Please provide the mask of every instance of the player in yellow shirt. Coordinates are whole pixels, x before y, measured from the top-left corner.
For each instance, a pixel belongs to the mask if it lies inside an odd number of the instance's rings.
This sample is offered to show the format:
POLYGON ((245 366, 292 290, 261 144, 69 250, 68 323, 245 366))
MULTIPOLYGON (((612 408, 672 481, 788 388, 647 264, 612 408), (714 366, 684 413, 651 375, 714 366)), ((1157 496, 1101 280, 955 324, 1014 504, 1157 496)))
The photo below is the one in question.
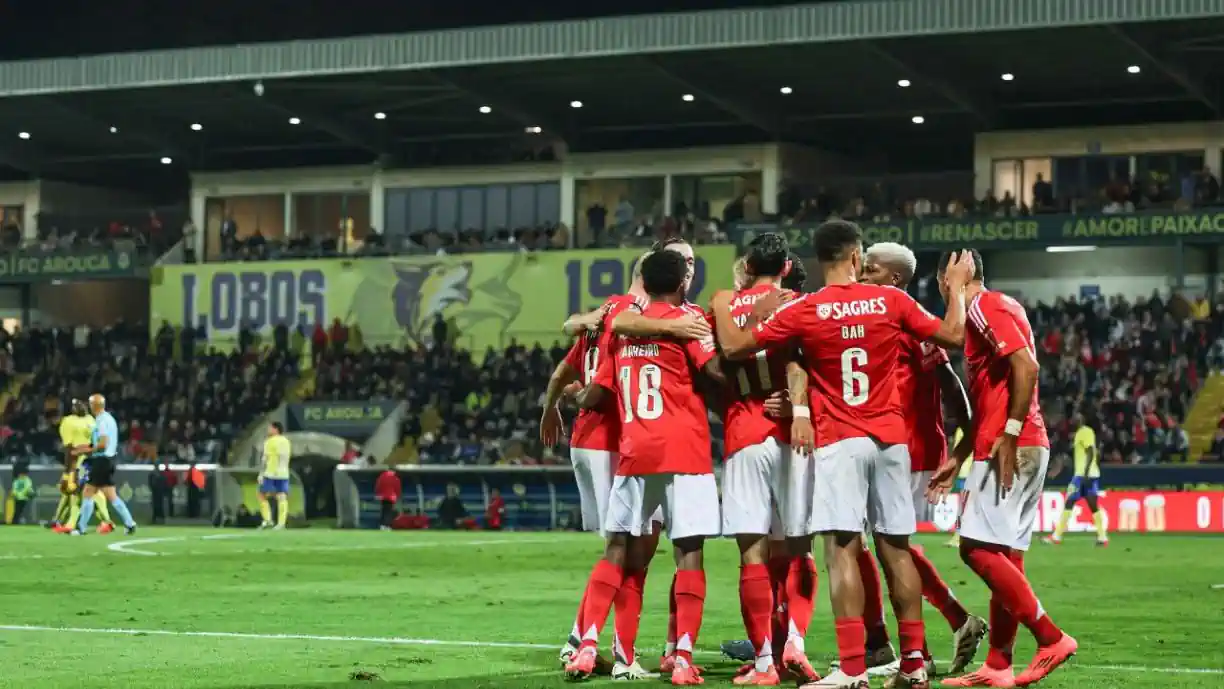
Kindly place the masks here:
POLYGON ((1048 543, 1059 544, 1067 528, 1075 506, 1082 497, 1093 514, 1093 520, 1097 534, 1097 545, 1102 546, 1108 545, 1107 525, 1105 521, 1105 513, 1098 509, 1098 498, 1100 479, 1099 454, 1095 432, 1080 413, 1072 418, 1072 424, 1076 428, 1073 441, 1074 474, 1066 492, 1064 509, 1053 534, 1043 540, 1048 543))
POLYGON ((272 423, 269 427, 263 450, 263 469, 259 477, 259 507, 263 521, 260 528, 272 527, 272 517, 269 497, 274 496, 277 501, 277 517, 275 530, 285 529, 289 507, 288 495, 290 480, 289 468, 291 453, 290 441, 285 437, 282 423, 272 423))
MULTIPOLYGON (((94 421, 85 402, 81 400, 73 400, 71 404, 71 413, 62 419, 59 426, 59 431, 65 458, 64 462, 65 470, 61 477, 60 484, 61 497, 57 510, 54 530, 58 533, 69 533, 79 518, 81 503, 81 486, 77 474, 81 458, 89 454, 92 449, 92 437, 94 421)), ((109 515, 109 511, 104 502, 95 498, 100 521, 99 533, 109 533, 114 527, 109 515)))

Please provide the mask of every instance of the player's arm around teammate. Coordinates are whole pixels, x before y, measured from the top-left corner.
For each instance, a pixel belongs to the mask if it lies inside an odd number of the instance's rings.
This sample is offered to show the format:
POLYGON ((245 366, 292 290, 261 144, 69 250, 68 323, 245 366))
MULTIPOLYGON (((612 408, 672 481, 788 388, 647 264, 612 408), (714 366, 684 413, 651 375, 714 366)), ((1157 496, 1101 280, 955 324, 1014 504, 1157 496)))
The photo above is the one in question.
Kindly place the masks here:
POLYGON ((938 504, 949 494, 955 482, 961 466, 972 453, 974 433, 971 406, 964 385, 949 363, 944 363, 937 371, 940 383, 942 398, 949 407, 957 428, 962 430, 960 439, 953 447, 948 456, 932 476, 927 489, 926 498, 933 504, 938 504))

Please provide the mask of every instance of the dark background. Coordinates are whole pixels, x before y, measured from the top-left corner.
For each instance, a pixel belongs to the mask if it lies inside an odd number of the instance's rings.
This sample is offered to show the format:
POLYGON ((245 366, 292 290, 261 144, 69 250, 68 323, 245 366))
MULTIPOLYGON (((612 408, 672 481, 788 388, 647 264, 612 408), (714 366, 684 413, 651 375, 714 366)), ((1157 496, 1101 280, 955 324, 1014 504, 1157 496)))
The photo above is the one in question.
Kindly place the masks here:
POLYGON ((560 2, 553 0, 499 3, 488 0, 221 0, 199 3, 188 0, 0 0, 0 26, 4 32, 0 44, 0 61, 277 41, 425 31, 499 24, 525 23, 671 12, 683 12, 751 6, 761 8, 800 4, 775 0, 639 0, 560 2))

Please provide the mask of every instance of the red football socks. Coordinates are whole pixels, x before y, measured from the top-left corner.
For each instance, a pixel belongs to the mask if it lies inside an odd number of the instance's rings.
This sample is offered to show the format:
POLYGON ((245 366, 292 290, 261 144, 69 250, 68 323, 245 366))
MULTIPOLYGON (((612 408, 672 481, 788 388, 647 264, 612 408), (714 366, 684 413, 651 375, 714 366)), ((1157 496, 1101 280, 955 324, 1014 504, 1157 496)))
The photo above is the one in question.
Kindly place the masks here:
POLYGON ((581 616, 584 627, 581 631, 583 646, 597 645, 599 634, 607 620, 617 593, 621 587, 625 576, 622 568, 602 559, 596 563, 591 574, 581 616))
POLYGON ((741 610, 747 635, 757 655, 761 656, 768 646, 771 654, 771 626, 774 603, 768 567, 762 564, 750 564, 741 566, 740 587, 741 610))
POLYGON ((676 654, 692 664, 692 652, 697 640, 701 625, 706 591, 706 580, 704 570, 677 570, 675 580, 676 634, 676 654))
POLYGON ((900 670, 905 673, 911 673, 924 668, 927 654, 925 650, 925 635, 924 622, 920 620, 898 620, 898 633, 901 657, 900 662, 900 670))
POLYGON ((639 629, 642 610, 646 572, 642 570, 626 572, 623 583, 614 600, 615 620, 615 637, 614 650, 626 664, 632 665, 636 658, 635 644, 639 629))
POLYGON ((867 671, 865 654, 866 644, 866 631, 862 618, 836 618, 835 623, 835 630, 841 670, 845 674, 852 677, 862 675, 867 671))
MULTIPOLYGON (((991 606, 991 638, 992 656, 996 655, 993 650, 1005 651, 1009 656, 1014 639, 1016 623, 1024 624, 1033 634, 1040 646, 1054 645, 1063 634, 1048 617, 1032 590, 1023 570, 1022 554, 1003 549, 970 546, 962 556, 972 569, 986 582, 992 593, 991 606), (996 632, 996 621, 1003 627, 996 632)), ((1002 662, 1002 657, 996 657, 994 662, 1002 662)))
POLYGON ((814 612, 816 595, 818 588, 818 577, 814 560, 806 555, 791 557, 785 584, 785 597, 789 620, 788 633, 791 629, 801 637, 805 637, 814 612))
POLYGON ((577 610, 573 632, 573 636, 580 641, 585 629, 583 614, 584 609, 589 593, 590 581, 589 577, 577 610))
POLYGON ((677 575, 674 575, 669 592, 669 611, 667 631, 665 640, 668 646, 668 649, 673 651, 677 640, 677 632, 676 582, 677 575))
POLYGON ((923 549, 916 545, 910 545, 910 552, 921 581, 923 597, 944 616, 953 631, 959 630, 968 620, 968 613, 961 603, 955 598, 947 584, 943 581, 935 567, 925 556, 923 549))
POLYGON ((872 553, 866 549, 862 549, 858 555, 858 563, 864 598, 864 610, 863 619, 867 632, 868 646, 873 649, 888 645, 889 639, 885 624, 883 608, 883 595, 879 567, 872 553))
POLYGON ((787 630, 788 620, 786 593, 787 576, 791 558, 787 555, 771 557, 768 564, 774 601, 774 608, 771 612, 771 638, 773 643, 775 659, 780 659, 788 634, 787 630))

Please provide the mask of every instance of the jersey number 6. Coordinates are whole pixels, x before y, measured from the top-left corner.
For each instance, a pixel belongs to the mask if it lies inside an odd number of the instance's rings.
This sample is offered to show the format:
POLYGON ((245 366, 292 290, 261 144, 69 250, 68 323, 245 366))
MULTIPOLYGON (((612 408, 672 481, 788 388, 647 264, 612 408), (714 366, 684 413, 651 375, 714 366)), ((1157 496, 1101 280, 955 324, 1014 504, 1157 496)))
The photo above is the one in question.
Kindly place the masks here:
POLYGON ((851 348, 843 351, 841 358, 841 366, 843 389, 843 399, 846 404, 852 406, 860 406, 868 400, 869 394, 869 378, 861 369, 867 365, 867 351, 861 348, 851 348))
POLYGON ((619 381, 625 422, 632 422, 635 417, 644 420, 652 420, 660 418, 663 413, 663 400, 660 390, 662 380, 662 371, 657 365, 646 364, 637 372, 637 394, 633 394, 633 369, 628 366, 622 366, 619 370, 619 381))

